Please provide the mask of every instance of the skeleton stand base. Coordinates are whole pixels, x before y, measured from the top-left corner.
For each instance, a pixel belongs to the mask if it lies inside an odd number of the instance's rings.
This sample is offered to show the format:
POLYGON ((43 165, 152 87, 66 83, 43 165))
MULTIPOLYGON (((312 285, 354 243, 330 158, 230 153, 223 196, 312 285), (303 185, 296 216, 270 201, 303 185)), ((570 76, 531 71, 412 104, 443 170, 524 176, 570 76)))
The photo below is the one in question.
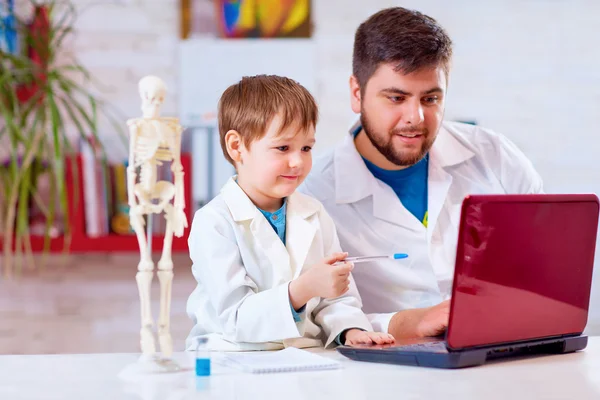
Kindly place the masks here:
POLYGON ((182 367, 174 360, 161 358, 157 356, 151 356, 141 355, 137 362, 129 365, 120 372, 119 377, 125 380, 131 380, 128 378, 135 378, 141 375, 159 374, 168 373, 175 373, 185 371, 187 370, 182 367))
MULTIPOLYGON (((145 359, 143 355, 137 362, 129 365, 119 373, 118 377, 122 384, 123 391, 143 400, 152 400, 181 399, 186 398, 193 389, 190 385, 194 380, 190 380, 190 375, 193 371, 193 367, 185 367, 169 373, 164 373, 170 371, 164 370, 156 370, 161 365, 154 360, 145 359)), ((164 367, 169 368, 167 363, 164 367)))

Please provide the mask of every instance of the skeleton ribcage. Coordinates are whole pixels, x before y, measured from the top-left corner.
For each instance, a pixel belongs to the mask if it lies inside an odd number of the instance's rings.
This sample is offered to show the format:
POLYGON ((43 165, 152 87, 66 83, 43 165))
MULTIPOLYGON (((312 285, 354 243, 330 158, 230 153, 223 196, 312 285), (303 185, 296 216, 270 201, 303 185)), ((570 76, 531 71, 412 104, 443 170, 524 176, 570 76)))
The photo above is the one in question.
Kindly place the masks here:
POLYGON ((168 145, 167 136, 173 135, 173 132, 167 127, 162 124, 148 123, 140 132, 135 143, 134 155, 135 161, 135 166, 140 168, 140 182, 145 192, 151 192, 157 180, 157 167, 164 162, 168 162, 173 160, 172 152, 168 145))

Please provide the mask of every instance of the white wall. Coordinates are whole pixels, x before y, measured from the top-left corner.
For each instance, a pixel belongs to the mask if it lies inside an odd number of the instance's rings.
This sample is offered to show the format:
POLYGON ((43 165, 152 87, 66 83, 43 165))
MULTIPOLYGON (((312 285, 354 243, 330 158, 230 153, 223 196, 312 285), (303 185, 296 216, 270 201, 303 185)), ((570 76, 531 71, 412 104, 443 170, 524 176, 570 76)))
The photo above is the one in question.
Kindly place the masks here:
MULTIPOLYGON (((531 158, 544 178, 547 192, 600 192, 600 169, 594 161, 600 154, 600 133, 596 122, 600 112, 600 48, 597 44, 600 33, 600 3, 596 0, 413 0, 409 1, 361 0, 313 0, 317 67, 316 96, 321 108, 321 120, 318 127, 318 152, 330 147, 341 138, 352 117, 349 105, 347 82, 351 69, 353 33, 359 23, 372 13, 384 7, 399 5, 418 9, 437 19, 448 31, 455 43, 455 56, 448 97, 446 116, 451 119, 474 119, 480 124, 506 134, 531 158)), ((119 5, 105 4, 91 8, 83 14, 77 26, 79 32, 74 51, 98 79, 109 83, 110 91, 105 94, 127 117, 140 115, 136 85, 138 79, 149 72, 161 76, 172 89, 164 113, 176 114, 178 110, 176 98, 183 82, 177 82, 176 54, 178 31, 178 14, 175 0, 122 0, 119 5)), ((600 269, 596 270, 589 329, 600 335, 600 269)), ((211 12, 205 0, 200 0, 204 12, 211 12)), ((89 0, 76 0, 81 4, 93 2, 89 0)), ((111 135, 110 129, 105 128, 103 133, 111 135)))
MULTIPOLYGON (((141 102, 137 87, 139 79, 148 74, 160 76, 168 86, 169 92, 163 108, 163 115, 177 115, 177 47, 179 39, 178 0, 108 0, 100 2, 95 0, 72 0, 76 5, 80 14, 75 25, 76 32, 70 44, 71 51, 83 65, 87 67, 98 84, 91 85, 90 89, 115 107, 123 120, 123 127, 126 119, 141 116, 141 102)), ((100 129, 100 133, 111 148, 110 156, 117 158, 126 157, 126 151, 111 125, 105 122, 100 129)))

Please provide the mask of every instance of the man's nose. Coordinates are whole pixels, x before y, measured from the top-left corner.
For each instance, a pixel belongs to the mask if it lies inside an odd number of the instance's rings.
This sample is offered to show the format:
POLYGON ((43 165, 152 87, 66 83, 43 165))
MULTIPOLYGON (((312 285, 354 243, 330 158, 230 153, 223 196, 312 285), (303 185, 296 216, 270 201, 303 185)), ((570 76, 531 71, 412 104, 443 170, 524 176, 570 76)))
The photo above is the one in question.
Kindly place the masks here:
POLYGON ((404 123, 416 126, 420 125, 424 120, 423 106, 421 105, 420 101, 410 101, 406 106, 404 117, 404 123))

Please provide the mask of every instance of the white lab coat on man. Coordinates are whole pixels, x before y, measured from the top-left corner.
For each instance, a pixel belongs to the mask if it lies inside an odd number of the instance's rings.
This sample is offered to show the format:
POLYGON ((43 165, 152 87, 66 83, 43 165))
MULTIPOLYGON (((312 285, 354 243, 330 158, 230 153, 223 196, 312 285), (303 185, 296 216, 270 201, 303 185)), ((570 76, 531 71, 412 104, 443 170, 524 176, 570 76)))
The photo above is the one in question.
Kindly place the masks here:
POLYGON ((354 327, 372 331, 372 327, 361 309, 362 305, 354 281, 351 280, 350 290, 342 296, 331 300, 313 298, 307 304, 300 323, 295 322, 290 305, 288 289, 289 282, 325 257, 340 250, 334 224, 319 202, 301 193, 295 193, 288 197, 286 208, 286 242, 285 246, 264 216, 232 178, 225 185, 218 196, 195 214, 188 242, 193 265, 192 270, 198 284, 188 301, 187 312, 195 324, 186 342, 186 348, 193 349, 196 337, 208 337, 210 349, 227 351, 246 350, 269 350, 294 347, 330 346, 343 330, 354 327))
MULTIPOLYGON (((491 131, 473 125, 444 122, 429 154, 428 189, 428 224, 427 228, 404 207, 392 188, 374 177, 367 168, 355 146, 352 134, 348 135, 341 145, 315 162, 313 169, 299 190, 320 200, 335 222, 342 249, 352 256, 387 255, 401 252, 409 254, 409 258, 397 261, 389 260, 356 264, 353 272, 363 303, 363 309, 368 315, 375 331, 387 332, 389 322, 394 313, 401 310, 433 306, 450 297, 453 277, 461 204, 467 194, 538 193, 542 191, 542 181, 530 162, 518 148, 506 138, 491 131)), ((358 122, 350 131, 354 132, 361 127, 358 122)))

